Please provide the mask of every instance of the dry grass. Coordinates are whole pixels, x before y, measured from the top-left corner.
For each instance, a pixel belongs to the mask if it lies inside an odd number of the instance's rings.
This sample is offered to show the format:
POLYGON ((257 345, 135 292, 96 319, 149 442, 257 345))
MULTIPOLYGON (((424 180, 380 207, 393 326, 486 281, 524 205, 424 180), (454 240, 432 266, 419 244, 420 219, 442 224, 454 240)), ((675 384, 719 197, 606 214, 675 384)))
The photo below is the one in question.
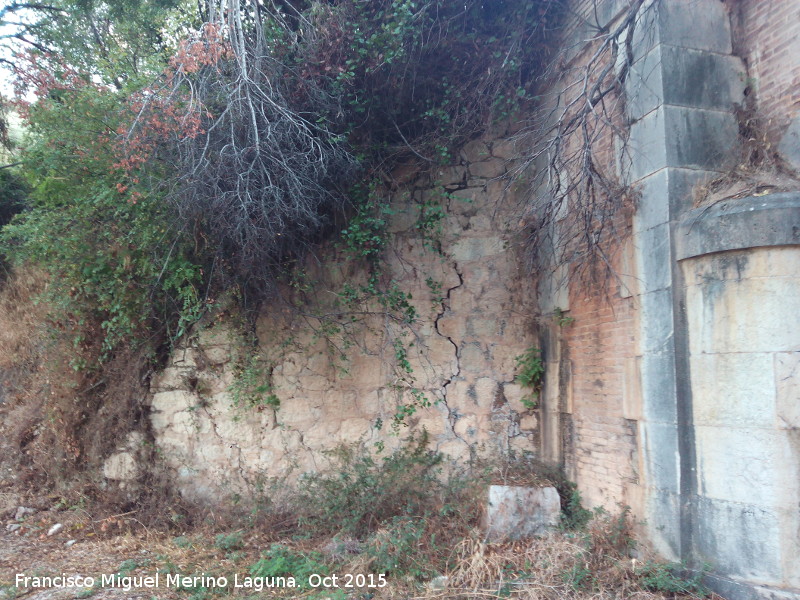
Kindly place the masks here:
MULTIPOLYGON (((306 556, 338 575, 379 573, 365 543, 324 537, 285 536, 257 527, 223 522, 196 527, 179 537, 134 523, 131 515, 121 515, 114 519, 92 517, 84 509, 67 508, 42 512, 31 518, 31 535, 21 537, 0 532, 6 549, 0 549, 0 584, 11 580, 14 572, 36 568, 44 572, 70 572, 94 574, 115 572, 123 561, 133 565, 131 575, 148 575, 157 571, 168 573, 226 575, 232 582, 234 574, 245 575, 275 542, 295 556, 306 556), (42 535, 53 522, 62 522, 66 527, 59 540, 42 535), (73 549, 64 549, 63 539, 78 539, 73 549), (221 543, 220 538, 231 540, 235 533, 236 543, 221 543)), ((642 577, 647 571, 647 561, 630 559, 629 521, 624 513, 621 517, 598 516, 585 532, 553 532, 546 537, 503 543, 485 544, 477 530, 443 553, 448 565, 441 577, 420 581, 401 573, 389 575, 386 588, 339 590, 347 595, 304 588, 270 590, 270 597, 295 598, 342 598, 384 600, 468 600, 500 600, 506 598, 529 600, 691 599, 700 597, 690 593, 660 592, 649 589, 642 577)), ((240 589, 213 589, 195 596, 191 590, 158 589, 159 598, 222 600, 247 596, 240 589)))
MULTIPOLYGON (((619 556, 612 558, 599 556, 587 548, 586 540, 578 535, 574 537, 559 533, 523 542, 499 544, 486 544, 476 539, 464 540, 458 550, 459 554, 457 563, 450 575, 445 590, 427 593, 426 598, 498 598, 510 596, 529 599, 554 600, 564 598, 632 598, 643 591, 636 585, 631 561, 619 556)), ((646 592, 642 597, 661 597, 646 592)))
POLYGON ((37 427, 42 419, 44 399, 31 392, 38 374, 40 373, 47 344, 45 324, 49 307, 35 301, 47 287, 47 280, 42 272, 32 269, 12 272, 7 279, 0 282, 0 389, 3 395, 0 400, 0 466, 19 473, 21 464, 31 459, 20 450, 36 436, 37 427))
MULTIPOLYGON (((691 592, 655 591, 651 582, 644 578, 655 563, 630 558, 633 541, 630 522, 626 511, 616 517, 605 514, 597 515, 585 532, 553 532, 545 537, 513 542, 487 544, 478 535, 462 540, 454 550, 451 567, 440 585, 428 585, 423 593, 408 588, 400 589, 396 583, 382 594, 380 598, 459 599, 488 599, 517 598, 527 600, 580 600, 700 598, 691 592)), ((712 594, 709 598, 720 598, 712 594)))
POLYGON ((647 567, 637 560, 619 556, 603 556, 589 548, 581 538, 557 533, 546 537, 523 542, 500 544, 485 544, 477 540, 465 540, 459 548, 459 559, 442 589, 427 589, 426 593, 413 595, 421 599, 490 599, 517 598, 527 600, 577 600, 693 598, 703 598, 690 592, 679 593, 648 590, 642 579, 647 567))
POLYGON ((43 273, 34 269, 12 273, 6 281, 0 281, 0 371, 4 378, 4 387, 14 390, 19 377, 36 370, 40 358, 45 337, 43 327, 48 309, 44 303, 35 303, 36 298, 46 289, 47 282, 43 273))
POLYGON ((45 300, 48 282, 46 276, 34 267, 14 271, 0 285, 0 390, 4 395, 0 400, 0 469, 8 478, 15 495, 33 499, 55 493, 71 503, 91 503, 95 510, 106 515, 126 512, 136 503, 136 518, 149 525, 164 525, 175 512, 190 513, 170 489, 170 478, 155 467, 143 473, 137 493, 103 484, 101 473, 103 461, 123 443, 131 431, 138 431, 148 440, 148 422, 145 416, 149 372, 153 365, 145 349, 124 348, 106 362, 101 369, 75 369, 73 361, 83 359, 88 364, 96 364, 102 338, 100 324, 83 321, 61 314, 57 323, 51 317, 54 309, 45 300), (74 342, 79 333, 84 340, 79 343, 74 342))

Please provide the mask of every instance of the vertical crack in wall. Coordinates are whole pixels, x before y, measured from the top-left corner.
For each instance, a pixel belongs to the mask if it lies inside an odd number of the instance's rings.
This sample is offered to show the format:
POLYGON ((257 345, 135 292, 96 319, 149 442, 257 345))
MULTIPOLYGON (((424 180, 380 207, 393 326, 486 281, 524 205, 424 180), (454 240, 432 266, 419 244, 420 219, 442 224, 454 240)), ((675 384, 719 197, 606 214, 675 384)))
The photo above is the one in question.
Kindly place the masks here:
POLYGON ((243 464, 242 449, 237 443, 226 440, 224 436, 219 432, 217 423, 207 406, 201 404, 200 408, 205 415, 211 425, 211 429, 223 447, 227 445, 232 449, 236 449, 236 473, 240 479, 244 482, 245 486, 254 489, 255 482, 247 475, 247 469, 245 464, 243 464))
POLYGON ((457 410, 452 409, 448 402, 448 388, 455 378, 460 377, 461 371, 459 351, 458 345, 450 336, 443 334, 440 328, 440 320, 450 309, 451 295, 453 291, 463 286, 464 282, 463 276, 457 265, 456 261, 453 261, 453 269, 458 276, 459 282, 456 286, 448 288, 446 295, 441 304, 441 311, 435 316, 434 326, 437 333, 442 337, 446 338, 453 346, 456 365, 455 372, 448 378, 444 382, 442 386, 442 398, 441 400, 447 411, 448 421, 454 436, 469 446, 469 442, 460 436, 455 429, 455 425, 458 418, 457 410))

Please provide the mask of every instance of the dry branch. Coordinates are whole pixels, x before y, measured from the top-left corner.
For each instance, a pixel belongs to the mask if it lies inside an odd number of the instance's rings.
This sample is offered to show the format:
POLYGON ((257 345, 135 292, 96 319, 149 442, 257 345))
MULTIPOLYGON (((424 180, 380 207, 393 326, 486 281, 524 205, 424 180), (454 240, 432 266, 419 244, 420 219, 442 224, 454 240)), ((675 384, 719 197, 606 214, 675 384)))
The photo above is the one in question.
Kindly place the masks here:
POLYGON ((631 190, 624 182, 624 171, 628 156, 624 90, 634 59, 633 45, 634 33, 645 27, 647 12, 654 10, 658 1, 647 5, 644 0, 632 0, 626 11, 609 26, 596 25, 594 37, 580 42, 585 47, 566 64, 563 53, 542 79, 543 87, 557 91, 546 100, 546 107, 517 135, 519 139, 533 140, 532 149, 515 173, 536 170, 532 188, 535 199, 529 209, 528 244, 539 268, 554 270, 563 265, 572 265, 567 276, 601 275, 600 280, 613 273, 613 253, 627 224, 633 197, 631 190))

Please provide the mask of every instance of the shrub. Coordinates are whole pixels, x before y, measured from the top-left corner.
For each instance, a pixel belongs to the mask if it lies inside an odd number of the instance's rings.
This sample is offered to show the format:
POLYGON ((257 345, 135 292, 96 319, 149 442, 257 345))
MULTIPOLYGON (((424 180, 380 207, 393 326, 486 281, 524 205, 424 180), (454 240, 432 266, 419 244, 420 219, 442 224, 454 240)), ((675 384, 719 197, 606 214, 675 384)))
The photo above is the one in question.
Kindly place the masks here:
POLYGON ((306 510, 305 522, 318 533, 343 533, 357 537, 363 537, 394 517, 422 515, 433 505, 442 485, 437 478, 443 455, 427 450, 428 434, 423 434, 417 438, 410 438, 404 446, 382 459, 368 454, 357 454, 352 449, 342 448, 336 453, 334 467, 328 472, 307 475, 303 480, 302 503, 306 510))
POLYGON ((527 409, 534 409, 537 405, 538 397, 542 389, 544 382, 545 367, 541 355, 541 351, 537 348, 530 348, 522 354, 516 357, 516 365, 517 369, 516 382, 532 391, 521 400, 527 409))
MULTIPOLYGON (((118 347, 154 338, 156 347, 163 337, 178 337, 198 315, 202 304, 198 291, 201 279, 200 266, 193 261, 190 239, 172 224, 161 194, 144 194, 132 188, 115 165, 115 148, 110 131, 121 122, 120 97, 75 75, 36 103, 27 110, 30 141, 24 152, 26 173, 35 182, 27 199, 29 207, 1 230, 0 250, 17 264, 38 265, 49 275, 48 297, 54 309, 53 322, 75 332, 75 345, 80 345, 89 333, 100 338, 102 358, 106 358, 118 347), (103 132, 98 134, 95 122, 104 122, 103 132), (86 331, 96 325, 100 331, 86 331)), ((34 75, 55 67, 44 61, 34 62, 28 67, 34 75)))
POLYGON ((638 570, 641 586, 650 591, 674 594, 684 594, 704 597, 708 595, 709 591, 702 583, 703 573, 690 573, 682 563, 665 563, 648 561, 638 570))
POLYGON ((27 184, 19 174, 7 168, 0 169, 0 228, 10 222, 13 216, 22 211, 25 206, 26 197, 29 190, 27 184))
POLYGON ((240 549, 243 545, 243 538, 242 533, 237 531, 229 534, 218 534, 215 539, 215 546, 219 549, 227 552, 240 549))
POLYGON ((374 572, 395 575, 407 575, 417 579, 428 578, 436 572, 435 563, 428 558, 431 553, 437 554, 448 553, 448 548, 439 547, 429 539, 427 519, 419 517, 395 516, 379 531, 374 535, 367 547, 367 553, 372 559, 371 566, 374 572))
POLYGON ((575 483, 565 480, 558 491, 561 495, 562 511, 561 527, 567 530, 580 530, 584 529, 593 516, 593 512, 583 507, 581 495, 575 483))
POLYGON ((259 560, 250 567, 249 571, 252 577, 294 577, 300 587, 307 587, 309 576, 314 574, 327 575, 329 571, 328 567, 322 562, 322 557, 316 553, 306 554, 297 553, 282 544, 273 544, 263 555, 259 560))

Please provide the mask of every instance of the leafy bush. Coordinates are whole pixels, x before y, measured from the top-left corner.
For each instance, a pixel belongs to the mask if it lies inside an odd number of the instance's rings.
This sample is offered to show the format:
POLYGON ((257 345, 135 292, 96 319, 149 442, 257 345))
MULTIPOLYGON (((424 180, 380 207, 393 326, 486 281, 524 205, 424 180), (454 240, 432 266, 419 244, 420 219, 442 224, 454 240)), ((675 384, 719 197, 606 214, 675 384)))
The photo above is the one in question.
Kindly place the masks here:
POLYGON ((20 175, 12 170, 5 168, 0 170, 0 228, 10 222, 13 216, 22 211, 25 206, 25 202, 28 191, 28 186, 20 175))
POLYGON ((383 158, 388 154, 403 153, 432 156, 434 160, 449 159, 448 146, 482 128, 493 116, 502 118, 530 93, 546 47, 546 34, 561 17, 560 1, 522 2, 503 0, 487 3, 470 0, 456 4, 447 0, 378 0, 370 2, 347 1, 315 3, 308 16, 314 27, 305 28, 294 49, 304 76, 338 99, 337 114, 330 119, 343 122, 367 155, 383 158))
POLYGON ((229 534, 218 534, 215 539, 215 546, 221 550, 228 552, 240 549, 243 545, 243 538, 242 533, 237 531, 229 534))
POLYGON ((322 562, 322 557, 315 553, 307 554, 300 554, 281 544, 273 544, 263 555, 259 560, 250 567, 249 571, 252 577, 294 577, 300 587, 306 587, 309 576, 314 574, 327 575, 329 571, 328 567, 322 562))
POLYGON ((684 594, 704 597, 708 595, 709 591, 702 583, 703 573, 690 573, 682 563, 664 563, 648 561, 638 570, 641 586, 650 591, 674 594, 684 594))
POLYGON ((367 548, 367 553, 373 560, 371 566, 375 572, 396 575, 406 575, 418 579, 428 578, 436 572, 435 564, 426 556, 432 551, 437 554, 446 553, 448 549, 441 547, 430 547, 432 542, 428 535, 428 524, 426 518, 403 516, 394 516, 390 522, 373 536, 367 548))
MULTIPOLYGON (((34 184, 28 198, 30 209, 18 215, 0 234, 0 250, 18 263, 27 262, 41 265, 50 276, 49 299, 59 314, 53 318, 56 324, 71 320, 76 344, 81 344, 85 326, 97 325, 102 334, 102 352, 106 356, 121 343, 163 335, 178 336, 199 313, 201 301, 198 292, 201 268, 191 260, 188 237, 176 230, 159 194, 141 195, 126 187, 114 163, 115 149, 108 134, 98 136, 95 123, 101 121, 108 132, 120 120, 118 95, 93 85, 77 76, 27 110, 31 142, 25 150, 26 169, 34 184)), ((31 69, 47 69, 47 63, 36 63, 31 69)))
POLYGON ((271 381, 271 368, 255 350, 239 359, 236 370, 236 376, 229 389, 234 405, 248 407, 267 406, 277 409, 280 405, 280 400, 274 392, 274 388, 271 381))
POLYGON ((544 383, 545 366, 541 356, 541 351, 537 348, 530 348, 521 355, 516 358, 517 373, 516 382, 525 387, 530 389, 531 393, 525 396, 522 400, 523 404, 529 409, 534 409, 537 405, 537 400, 544 383))
POLYGON ((357 454, 348 449, 341 449, 335 456, 337 461, 329 472, 306 475, 303 481, 302 500, 306 513, 304 521, 317 532, 342 533, 361 538, 395 517, 423 515, 431 509, 442 486, 437 477, 442 455, 427 450, 428 437, 424 434, 416 438, 410 438, 405 446, 382 458, 377 458, 367 454, 357 454))
POLYGON ((561 526, 567 530, 580 530, 584 529, 593 516, 593 512, 583 507, 581 495, 575 483, 566 480, 559 492, 561 494, 562 508, 561 526))

